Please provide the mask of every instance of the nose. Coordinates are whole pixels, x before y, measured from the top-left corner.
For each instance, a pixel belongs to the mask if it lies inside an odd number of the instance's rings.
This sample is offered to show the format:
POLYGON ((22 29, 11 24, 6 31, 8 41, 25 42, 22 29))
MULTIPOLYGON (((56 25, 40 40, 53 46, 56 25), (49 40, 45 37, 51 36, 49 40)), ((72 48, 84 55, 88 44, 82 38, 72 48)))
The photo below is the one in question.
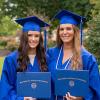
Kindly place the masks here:
POLYGON ((30 38, 33 40, 35 40, 35 37, 33 36, 30 38))
POLYGON ((67 30, 65 28, 63 32, 65 35, 67 32, 67 30))

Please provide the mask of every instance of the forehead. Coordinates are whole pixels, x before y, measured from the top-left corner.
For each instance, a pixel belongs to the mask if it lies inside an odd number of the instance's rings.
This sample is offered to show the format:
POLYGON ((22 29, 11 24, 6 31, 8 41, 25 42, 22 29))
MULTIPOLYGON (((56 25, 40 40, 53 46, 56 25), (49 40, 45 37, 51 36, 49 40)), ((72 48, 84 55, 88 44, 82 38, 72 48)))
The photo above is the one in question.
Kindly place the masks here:
POLYGON ((35 34, 33 35, 37 34, 41 34, 40 33, 39 31, 28 31, 28 34, 35 34))
POLYGON ((74 25, 70 24, 60 24, 60 27, 72 27, 74 25))

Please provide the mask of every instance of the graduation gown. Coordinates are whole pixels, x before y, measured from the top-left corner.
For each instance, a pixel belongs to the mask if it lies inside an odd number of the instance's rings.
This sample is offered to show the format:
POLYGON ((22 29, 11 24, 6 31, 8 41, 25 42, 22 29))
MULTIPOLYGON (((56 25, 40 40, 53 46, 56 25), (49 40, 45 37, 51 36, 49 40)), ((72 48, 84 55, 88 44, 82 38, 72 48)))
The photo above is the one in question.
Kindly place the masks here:
MULTIPOLYGON (((83 70, 89 70, 89 86, 90 90, 88 95, 87 93, 87 96, 83 99, 86 100, 100 100, 100 79, 98 67, 95 57, 84 48, 82 48, 81 55, 82 56, 83 70)), ((52 100, 56 100, 54 93, 54 84, 55 70, 58 69, 64 69, 66 65, 68 62, 68 60, 63 63, 65 64, 62 64, 63 55, 63 51, 62 49, 61 54, 58 61, 58 65, 56 69, 56 65, 57 61, 59 54, 59 53, 61 49, 60 47, 55 47, 51 48, 47 50, 48 60, 48 67, 50 72, 51 70, 52 80, 52 100)), ((66 70, 68 69, 72 69, 70 67, 70 64, 68 64, 68 67, 67 65, 66 70)), ((57 99, 58 100, 63 100, 63 98, 58 96, 57 99)))
MULTIPOLYGON (((24 100, 24 97, 18 97, 16 91, 16 77, 17 73, 16 70, 18 66, 17 60, 18 56, 18 51, 14 51, 14 52, 10 54, 6 57, 5 58, 2 72, 1 79, 1 83, 0 88, 1 86, 0 91, 1 91, 0 94, 0 100, 24 100)), ((30 63, 27 65, 27 70, 25 71, 32 72, 39 72, 40 70, 40 69, 36 55, 34 61, 33 67, 30 63)))

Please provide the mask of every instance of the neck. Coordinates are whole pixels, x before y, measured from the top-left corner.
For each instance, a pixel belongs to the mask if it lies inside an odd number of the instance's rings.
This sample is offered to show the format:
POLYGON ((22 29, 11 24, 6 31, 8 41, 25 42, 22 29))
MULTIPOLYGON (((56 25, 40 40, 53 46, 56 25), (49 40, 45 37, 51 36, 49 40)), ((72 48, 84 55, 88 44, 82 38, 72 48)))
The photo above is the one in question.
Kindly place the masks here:
POLYGON ((63 58, 62 63, 63 63, 67 60, 73 56, 73 44, 71 43, 72 44, 67 43, 65 44, 63 44, 63 58))
POLYGON ((30 48, 28 52, 29 55, 36 55, 36 48, 30 48))
POLYGON ((71 43, 68 44, 66 43, 63 44, 63 49, 66 50, 73 50, 73 44, 71 43))

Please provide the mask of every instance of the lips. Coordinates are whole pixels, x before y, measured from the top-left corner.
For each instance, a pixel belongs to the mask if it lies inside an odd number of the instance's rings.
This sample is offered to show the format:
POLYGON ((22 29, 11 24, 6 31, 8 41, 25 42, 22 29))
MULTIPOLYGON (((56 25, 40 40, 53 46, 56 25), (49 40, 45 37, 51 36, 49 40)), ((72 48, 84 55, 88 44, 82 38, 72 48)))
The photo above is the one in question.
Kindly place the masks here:
POLYGON ((62 36, 62 38, 69 38, 71 36, 62 36))
POLYGON ((30 42, 29 44, 32 46, 33 45, 37 45, 37 42, 30 42))
POLYGON ((30 41, 30 43, 37 43, 37 40, 36 42, 34 41, 30 41))

